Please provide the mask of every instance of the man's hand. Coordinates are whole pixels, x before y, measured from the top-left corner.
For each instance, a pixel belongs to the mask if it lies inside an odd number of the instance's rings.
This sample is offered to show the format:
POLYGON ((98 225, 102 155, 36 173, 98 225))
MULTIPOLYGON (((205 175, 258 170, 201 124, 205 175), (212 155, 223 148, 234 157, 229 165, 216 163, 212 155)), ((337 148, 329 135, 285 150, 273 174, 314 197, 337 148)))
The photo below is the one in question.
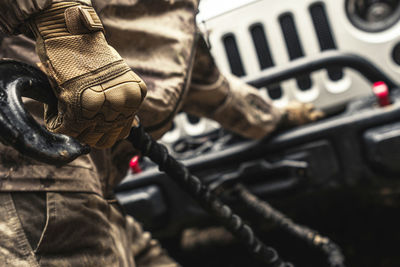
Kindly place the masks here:
POLYGON ((315 106, 311 103, 290 102, 284 109, 279 128, 283 128, 284 129, 302 125, 305 124, 316 121, 324 117, 324 113, 322 111, 315 109, 315 106))
POLYGON ((146 85, 127 65, 115 50, 107 44, 103 32, 103 26, 93 8, 81 5, 75 2, 60 2, 53 5, 31 19, 30 24, 37 39, 37 51, 43 66, 52 82, 54 91, 58 99, 57 105, 50 105, 45 108, 45 122, 48 129, 53 132, 66 134, 97 148, 104 148, 112 146, 116 141, 125 138, 129 133, 134 116, 146 94, 146 85))

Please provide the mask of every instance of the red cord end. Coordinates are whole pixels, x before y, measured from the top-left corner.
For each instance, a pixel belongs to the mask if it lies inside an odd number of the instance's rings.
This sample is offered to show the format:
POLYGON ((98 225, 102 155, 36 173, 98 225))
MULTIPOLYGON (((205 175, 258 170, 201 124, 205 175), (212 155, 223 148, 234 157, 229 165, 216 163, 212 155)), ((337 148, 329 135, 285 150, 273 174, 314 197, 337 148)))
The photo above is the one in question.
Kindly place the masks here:
POLYGON ((139 156, 134 156, 131 160, 129 164, 130 170, 131 168, 132 173, 141 173, 142 171, 141 167, 140 169, 139 160, 139 156))
POLYGON ((375 82, 373 85, 373 92, 377 98, 380 106, 383 107, 391 104, 388 87, 385 82, 379 81, 381 82, 375 82))

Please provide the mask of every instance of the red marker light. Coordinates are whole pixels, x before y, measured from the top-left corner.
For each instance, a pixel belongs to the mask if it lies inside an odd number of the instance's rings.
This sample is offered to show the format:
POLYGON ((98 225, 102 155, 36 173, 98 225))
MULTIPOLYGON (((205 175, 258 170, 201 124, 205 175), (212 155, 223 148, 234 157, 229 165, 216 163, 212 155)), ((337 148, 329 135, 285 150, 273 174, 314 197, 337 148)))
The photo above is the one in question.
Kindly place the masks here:
POLYGON ((385 82, 379 81, 381 82, 375 82, 373 85, 373 92, 377 98, 380 106, 383 107, 389 105, 390 105, 391 101, 390 100, 388 87, 385 82))
POLYGON ((129 164, 130 168, 133 174, 134 173, 138 173, 142 172, 142 169, 140 168, 139 161, 139 156, 134 156, 131 160, 129 164))

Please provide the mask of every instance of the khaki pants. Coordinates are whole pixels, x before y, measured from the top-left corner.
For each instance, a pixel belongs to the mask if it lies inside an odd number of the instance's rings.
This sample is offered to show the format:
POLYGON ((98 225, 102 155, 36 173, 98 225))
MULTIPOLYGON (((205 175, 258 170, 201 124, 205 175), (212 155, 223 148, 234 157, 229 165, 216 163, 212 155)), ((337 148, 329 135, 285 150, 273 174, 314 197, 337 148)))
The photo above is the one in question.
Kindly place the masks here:
POLYGON ((58 266, 84 267, 111 266, 131 267, 136 266, 150 266, 165 267, 179 266, 169 258, 156 241, 152 239, 149 233, 143 231, 139 223, 129 216, 125 216, 115 200, 106 200, 94 194, 66 193, 41 192, 39 193, 0 193, 0 227, 0 266, 15 267, 58 266))

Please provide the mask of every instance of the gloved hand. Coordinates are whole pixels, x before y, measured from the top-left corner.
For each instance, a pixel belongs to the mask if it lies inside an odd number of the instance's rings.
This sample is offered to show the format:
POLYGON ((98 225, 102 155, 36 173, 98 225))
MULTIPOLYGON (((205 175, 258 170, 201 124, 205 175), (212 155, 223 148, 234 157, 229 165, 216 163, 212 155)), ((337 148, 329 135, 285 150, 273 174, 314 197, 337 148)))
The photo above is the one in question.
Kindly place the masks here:
POLYGON ((310 103, 291 102, 284 108, 280 123, 279 124, 279 128, 284 129, 302 125, 308 123, 318 120, 324 117, 324 113, 322 111, 315 109, 314 105, 310 103))
POLYGON ((102 24, 93 8, 73 2, 62 2, 53 4, 47 9, 33 17, 30 21, 30 26, 36 37, 37 52, 53 86, 54 91, 58 99, 57 105, 50 105, 45 107, 45 121, 47 129, 53 132, 66 134, 97 148, 104 148, 112 146, 117 140, 125 138, 129 133, 134 116, 147 92, 145 83, 133 72, 114 49, 108 45, 104 37, 102 24))

